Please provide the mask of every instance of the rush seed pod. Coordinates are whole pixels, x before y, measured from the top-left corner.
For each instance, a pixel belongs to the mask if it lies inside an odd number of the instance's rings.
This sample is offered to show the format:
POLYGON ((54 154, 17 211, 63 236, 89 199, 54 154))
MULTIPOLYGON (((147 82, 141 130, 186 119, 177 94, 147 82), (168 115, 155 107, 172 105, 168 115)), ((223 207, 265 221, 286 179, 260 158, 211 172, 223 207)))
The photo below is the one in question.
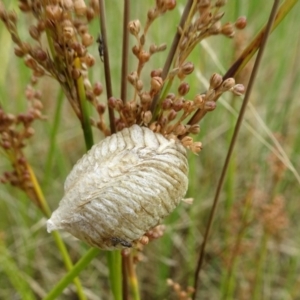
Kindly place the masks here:
POLYGON ((134 247, 137 241, 142 238, 145 233, 157 225, 168 215, 173 211, 185 195, 188 184, 188 164, 185 149, 179 141, 168 140, 159 133, 155 133, 147 128, 134 125, 104 139, 79 160, 67 178, 64 187, 64 196, 58 207, 47 222, 47 228, 48 232, 61 229, 68 232, 92 246, 108 250, 129 247, 134 247))

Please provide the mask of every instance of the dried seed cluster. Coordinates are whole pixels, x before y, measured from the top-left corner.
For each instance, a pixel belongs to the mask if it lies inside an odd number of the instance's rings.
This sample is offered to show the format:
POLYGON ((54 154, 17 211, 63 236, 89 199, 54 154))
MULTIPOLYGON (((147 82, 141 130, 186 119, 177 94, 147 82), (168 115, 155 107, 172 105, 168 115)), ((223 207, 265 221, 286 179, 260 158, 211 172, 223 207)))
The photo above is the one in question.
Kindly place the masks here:
POLYGON ((95 42, 94 37, 90 34, 88 25, 95 17, 99 15, 99 6, 98 1, 93 0, 87 5, 84 0, 67 0, 31 1, 23 0, 19 2, 19 7, 24 13, 33 15, 33 24, 29 26, 28 31, 34 42, 29 43, 21 40, 18 32, 17 15, 11 11, 6 11, 2 4, 0 8, 0 18, 10 33, 13 41, 16 45, 14 50, 16 56, 23 58, 26 66, 32 70, 32 81, 37 82, 38 78, 45 76, 49 76, 58 81, 78 117, 82 119, 80 103, 79 79, 82 80, 82 87, 85 93, 85 98, 91 102, 100 116, 99 127, 103 130, 105 134, 110 134, 103 120, 103 115, 105 111, 105 105, 99 102, 99 97, 103 91, 101 83, 97 82, 93 84, 89 81, 88 74, 89 68, 93 67, 95 63, 95 58, 88 52, 88 48, 95 42), (48 44, 44 42, 47 40, 48 44))
POLYGON ((66 180, 64 188, 65 194, 58 208, 47 222, 48 232, 59 229, 65 230, 92 246, 110 250, 121 248, 136 247, 139 241, 144 244, 151 238, 155 237, 156 231, 148 231, 156 226, 169 214, 173 211, 185 195, 188 184, 188 165, 185 148, 180 143, 174 140, 168 140, 161 135, 152 131, 147 128, 134 125, 105 139, 95 146, 85 155, 76 164, 66 180))
POLYGON ((173 287, 172 288, 176 295, 178 300, 190 300, 193 298, 191 297, 194 292, 194 288, 189 286, 188 288, 187 286, 187 290, 184 290, 180 284, 176 282, 175 282, 171 279, 167 279, 167 285, 171 287, 173 287))
POLYGON ((45 119, 41 112, 43 106, 40 100, 40 92, 36 91, 29 85, 25 93, 28 101, 28 111, 24 113, 20 113, 16 115, 10 113, 6 113, 0 106, 0 146, 13 167, 13 171, 5 171, 0 180, 3 183, 8 183, 25 191, 32 188, 32 184, 30 180, 30 177, 27 166, 27 162, 23 150, 26 145, 27 140, 33 136, 35 132, 34 128, 32 126, 33 122, 38 119, 45 119))

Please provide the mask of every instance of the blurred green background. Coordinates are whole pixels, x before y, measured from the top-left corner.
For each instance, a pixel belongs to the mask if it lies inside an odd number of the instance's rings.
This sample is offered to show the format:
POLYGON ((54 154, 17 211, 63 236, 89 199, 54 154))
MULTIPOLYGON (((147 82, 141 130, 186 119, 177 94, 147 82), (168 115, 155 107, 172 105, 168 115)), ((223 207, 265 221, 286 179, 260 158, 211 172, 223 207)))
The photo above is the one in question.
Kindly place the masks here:
MULTIPOLYGON (((200 299, 300 299, 300 221, 299 176, 295 175, 300 164, 299 98, 300 92, 300 39, 298 35, 300 7, 298 3, 270 37, 235 149, 219 204, 207 250, 207 255, 201 275, 200 299), (277 141, 288 159, 280 163, 277 141), (277 178, 279 167, 286 170, 277 178)), ((203 142, 203 151, 197 156, 189 152, 190 170, 190 184, 187 196, 194 198, 193 206, 183 203, 166 221, 167 226, 165 235, 145 248, 144 259, 137 267, 143 299, 175 299, 166 283, 166 278, 171 278, 185 287, 193 283, 193 275, 199 250, 215 191, 242 100, 228 95, 219 101, 216 110, 208 114, 200 124, 201 131, 197 139, 203 142)), ((0 238, 1 242, 0 265, 0 299, 39 299, 62 277, 65 271, 51 235, 47 234, 45 227, 45 219, 23 193, 9 186, 0 185, 0 238), (18 276, 24 279, 24 284, 17 280, 18 276)), ((63 182, 74 164, 86 151, 80 125, 68 102, 64 100, 60 107, 58 100, 62 95, 56 82, 49 78, 43 78, 37 87, 42 91, 43 111, 48 120, 35 122, 36 133, 26 148, 27 157, 38 177, 48 202, 52 209, 56 208, 63 194, 63 182), (50 139, 54 124, 59 124, 54 146, 50 148, 50 139), (59 116, 59 123, 55 122, 55 116, 59 116)), ((261 1, 229 0, 226 6, 223 22, 236 20, 241 15, 247 16, 248 26, 243 31, 239 31, 234 39, 218 36, 210 38, 196 48, 189 60, 195 64, 195 72, 187 80, 191 87, 190 98, 207 88, 207 81, 214 72, 224 74, 240 52, 252 39, 267 20, 273 1, 261 1)), ((0 74, 0 102, 6 112, 17 113, 26 109, 25 89, 30 79, 30 70, 26 68, 23 61, 14 56, 12 42, 2 22, 0 28, 1 61, 0 74)), ((114 95, 119 96, 121 61, 122 21, 122 1, 106 1, 109 42, 114 95)), ((88 299, 108 299, 108 273, 104 252, 80 275, 88 299)), ((186 1, 177 1, 177 8, 156 21, 150 29, 148 42, 163 43, 170 45, 186 1)), ((89 247, 67 234, 62 233, 74 262, 81 257, 89 247)), ((153 5, 153 1, 131 1, 131 19, 140 19, 141 23, 145 23, 147 10, 153 5)), ((97 55, 97 44, 89 50, 96 58, 96 64, 90 75, 91 82, 100 80, 104 85, 103 65, 97 55)), ((151 70, 162 66, 167 52, 155 55, 143 74, 147 79, 151 70)), ((19 21, 19 32, 24 40, 29 40, 27 26, 31 19, 22 15, 19 21)), ((254 61, 250 62, 236 81, 246 84, 254 61)), ((0 153, 0 172, 10 169, 9 164, 0 153)), ((73 286, 59 299, 76 299, 73 286)), ((6 6, 16 10, 19 15, 16 1, 4 1, 6 6)), ((90 28, 96 38, 99 28, 96 20, 90 28)), ((137 63, 131 55, 129 70, 135 70, 137 63)), ((99 131, 94 130, 95 143, 104 137, 99 131)), ((104 94, 100 100, 106 101, 104 94)))

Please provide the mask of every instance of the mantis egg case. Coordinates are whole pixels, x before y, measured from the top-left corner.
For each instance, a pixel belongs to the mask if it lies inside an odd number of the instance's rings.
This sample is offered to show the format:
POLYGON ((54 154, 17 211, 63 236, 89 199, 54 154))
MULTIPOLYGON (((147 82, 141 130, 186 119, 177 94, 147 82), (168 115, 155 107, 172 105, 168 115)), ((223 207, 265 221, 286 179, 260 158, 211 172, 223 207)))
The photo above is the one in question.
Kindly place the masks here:
POLYGON ((149 230, 156 226, 168 215, 173 211, 185 195, 188 184, 188 163, 185 149, 180 142, 173 140, 168 140, 159 133, 155 133, 147 128, 134 125, 106 138, 96 145, 76 163, 66 180, 64 187, 64 196, 59 205, 47 222, 47 228, 48 232, 61 229, 68 232, 92 246, 108 250, 127 247, 134 247, 137 241, 149 230))

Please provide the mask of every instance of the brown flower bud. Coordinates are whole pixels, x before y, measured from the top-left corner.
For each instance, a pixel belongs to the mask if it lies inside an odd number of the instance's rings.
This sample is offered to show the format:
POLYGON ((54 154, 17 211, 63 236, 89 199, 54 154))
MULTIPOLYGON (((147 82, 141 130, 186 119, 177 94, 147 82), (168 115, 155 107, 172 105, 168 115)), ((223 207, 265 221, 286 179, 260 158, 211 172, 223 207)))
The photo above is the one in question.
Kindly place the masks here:
POLYGON ((136 71, 135 71, 133 73, 132 71, 129 75, 128 73, 127 77, 128 80, 134 87, 138 79, 138 76, 136 71))
POLYGON ((178 90, 179 95, 183 96, 186 95, 189 91, 190 87, 188 83, 184 82, 183 82, 179 85, 178 90))
POLYGON ((36 26, 32 25, 29 28, 29 33, 32 38, 36 40, 39 40, 40 36, 40 32, 36 26))
POLYGON ((157 52, 158 47, 156 46, 158 45, 152 44, 151 44, 149 48, 150 55, 151 54, 155 54, 153 53, 157 52))
POLYGON ((177 116, 177 112, 176 111, 172 109, 169 113, 168 116, 168 120, 170 121, 174 120, 177 116))
POLYGON ((100 82, 96 82, 94 85, 93 89, 93 93, 97 96, 101 95, 103 91, 103 87, 101 83, 100 82))
POLYGON ((220 33, 221 31, 221 22, 219 21, 215 22, 209 29, 209 33, 212 34, 216 35, 220 33))
POLYGON ((63 36, 65 40, 69 40, 73 38, 74 34, 74 28, 71 26, 64 26, 63 29, 63 36))
POLYGON ((33 58, 28 56, 29 57, 26 57, 24 61, 26 66, 34 70, 35 69, 37 68, 37 63, 33 58))
POLYGON ((94 39, 89 33, 84 33, 86 34, 83 34, 81 38, 82 40, 82 44, 86 47, 90 46, 93 43, 94 39))
POLYGON ((84 0, 75 0, 73 1, 74 3, 74 7, 76 15, 81 16, 85 15, 86 11, 86 5, 84 0))
POLYGON ((26 54, 22 49, 17 46, 14 48, 14 54, 18 57, 22 57, 26 54))
POLYGON ((186 75, 190 74, 194 71, 194 67, 193 63, 189 62, 184 63, 181 67, 181 70, 185 76, 186 75))
POLYGON ((176 99, 173 104, 173 109, 177 112, 181 110, 182 110, 183 106, 183 102, 182 98, 178 98, 180 99, 176 99))
POLYGON ((143 82, 140 78, 139 81, 138 79, 135 85, 135 87, 137 91, 141 91, 143 88, 143 82))
POLYGON ((145 124, 149 124, 152 118, 152 114, 151 111, 147 110, 149 111, 147 111, 143 113, 142 114, 142 119, 145 124))
POLYGON ((150 57, 150 53, 144 50, 143 50, 139 53, 138 57, 141 63, 143 63, 143 64, 147 62, 148 60, 149 62, 150 57))
POLYGON ((184 125, 182 124, 178 124, 180 125, 176 126, 175 131, 174 129, 175 135, 180 136, 185 134, 186 133, 186 129, 184 125))
POLYGON ((140 52, 140 50, 138 46, 136 45, 135 44, 132 48, 132 51, 134 55, 138 57, 140 52))
POLYGON ((231 92, 234 94, 238 96, 242 96, 245 92, 245 88, 243 84, 236 84, 232 89, 231 87, 231 92))
POLYGON ((71 75, 74 80, 77 80, 81 75, 81 71, 79 69, 75 68, 73 68, 71 72, 71 75))
POLYGON ((150 21, 154 20, 158 15, 158 11, 154 8, 153 9, 149 9, 147 13, 147 16, 150 21))
POLYGON ((92 55, 88 53, 85 57, 83 57, 84 62, 86 63, 87 67, 91 67, 95 65, 95 59, 92 55))
POLYGON ((150 104, 152 99, 150 94, 147 92, 142 92, 140 95, 141 104, 143 105, 147 105, 150 104))
POLYGON ((169 98, 165 98, 167 99, 163 100, 162 104, 162 108, 163 110, 167 110, 171 109, 173 101, 169 98))
POLYGON ((235 35, 233 34, 235 34, 233 25, 231 23, 228 23, 224 24, 221 30, 222 34, 223 34, 228 37, 231 38, 235 35))
POLYGON ((162 71, 162 70, 160 67, 159 69, 153 70, 151 72, 150 76, 153 77, 161 77, 162 71))
POLYGON ((200 126, 197 124, 193 124, 195 125, 191 125, 188 130, 191 134, 198 134, 200 131, 200 126))
POLYGON ((135 36, 139 36, 138 35, 140 31, 141 25, 139 20, 138 19, 136 20, 130 21, 128 24, 128 28, 130 33, 135 36))
POLYGON ((223 91, 227 91, 231 89, 235 84, 235 82, 234 78, 229 78, 224 81, 223 82, 220 88, 222 92, 223 91))
POLYGON ((198 108, 202 108, 204 104, 204 100, 202 95, 198 94, 197 94, 194 99, 194 103, 198 108))
POLYGON ((95 12, 93 8, 91 7, 87 7, 86 14, 86 15, 88 22, 92 21, 93 20, 95 16, 95 12))
POLYGON ((176 1, 174 0, 165 0, 165 8, 168 10, 173 10, 176 6, 176 1))
POLYGON ((63 12, 62 8, 57 5, 47 5, 46 8, 46 17, 53 21, 60 21, 63 12))
POLYGON ((215 73, 211 76, 210 81, 210 86, 209 88, 211 89, 215 89, 220 86, 223 80, 222 76, 216 73, 215 73))
POLYGON ((46 60, 48 58, 47 54, 44 50, 39 47, 36 48, 31 51, 31 53, 32 57, 38 61, 38 62, 42 62, 46 60))
POLYGON ((163 85, 163 81, 161 77, 159 77, 155 76, 157 77, 152 77, 151 80, 150 84, 151 86, 151 91, 155 93, 156 93, 160 91, 163 85))
POLYGON ((32 127, 28 127, 27 129, 26 127, 25 136, 27 138, 28 138, 34 135, 35 131, 32 127))
POLYGON ((213 111, 216 107, 216 102, 212 101, 206 101, 204 104, 204 109, 207 111, 213 111))
POLYGON ((247 20, 245 16, 241 16, 236 20, 235 25, 235 26, 237 29, 241 29, 240 30, 245 28, 247 24, 247 20))
POLYGON ((97 105, 97 113, 98 111, 99 115, 103 115, 105 111, 105 107, 106 108, 104 104, 100 103, 97 105))

